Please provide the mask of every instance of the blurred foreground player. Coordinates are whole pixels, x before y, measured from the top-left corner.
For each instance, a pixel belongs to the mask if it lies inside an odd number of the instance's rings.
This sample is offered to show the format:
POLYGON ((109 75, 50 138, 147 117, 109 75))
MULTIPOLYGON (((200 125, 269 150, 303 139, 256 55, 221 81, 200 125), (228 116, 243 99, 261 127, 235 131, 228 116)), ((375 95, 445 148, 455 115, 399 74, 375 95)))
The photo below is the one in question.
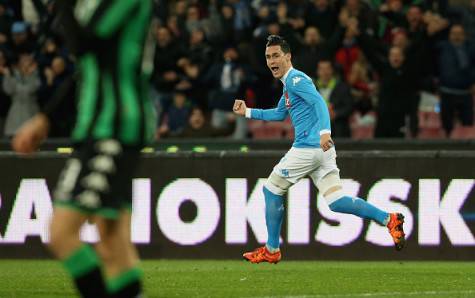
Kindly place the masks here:
POLYGON ((280 79, 284 86, 283 94, 278 104, 277 108, 264 110, 247 108, 245 102, 241 100, 236 100, 233 108, 235 113, 248 118, 271 121, 283 121, 289 114, 295 129, 295 140, 292 147, 275 167, 266 182, 263 190, 265 197, 265 213, 268 238, 266 245, 251 252, 244 253, 242 257, 253 263, 267 262, 276 263, 281 260, 281 253, 279 247, 279 238, 284 212, 283 199, 289 188, 307 175, 311 177, 320 192, 326 200, 331 210, 336 212, 352 214, 366 219, 370 219, 387 226, 394 242, 397 250, 401 250, 405 243, 405 236, 403 230, 404 215, 397 213, 387 213, 379 209, 362 199, 346 195, 342 189, 338 168, 336 164, 336 153, 331 136, 330 119, 328 109, 323 98, 317 91, 310 78, 302 72, 292 68, 290 46, 281 36, 271 35, 268 39, 265 52, 267 64, 274 77, 280 79))
MULTIPOLYGON (((67 162, 61 175, 55 192, 54 211, 50 229, 50 240, 49 247, 56 257, 61 260, 72 277, 82 297, 142 297, 141 272, 137 267, 138 255, 130 239, 132 196, 131 190, 132 178, 138 163, 141 147, 153 139, 155 122, 154 109, 148 97, 148 78, 152 67, 149 58, 153 57, 153 48, 147 41, 152 7, 151 0, 104 0, 100 1, 72 0, 57 1, 58 11, 69 48, 76 54, 79 71, 78 96, 78 113, 72 139, 75 144, 75 152, 67 162), (94 248, 80 241, 80 229, 87 220, 97 223, 101 241, 94 248)), ((49 117, 65 96, 56 95, 51 105, 24 125, 17 133, 13 141, 14 150, 21 153, 32 153, 48 133, 49 117)))

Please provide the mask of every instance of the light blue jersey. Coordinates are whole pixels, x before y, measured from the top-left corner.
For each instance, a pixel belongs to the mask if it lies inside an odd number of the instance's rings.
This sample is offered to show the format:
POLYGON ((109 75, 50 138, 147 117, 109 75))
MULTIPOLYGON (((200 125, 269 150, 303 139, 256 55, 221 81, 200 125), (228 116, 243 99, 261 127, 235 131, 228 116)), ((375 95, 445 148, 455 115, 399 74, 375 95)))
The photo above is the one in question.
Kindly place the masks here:
POLYGON ((246 116, 253 119, 272 121, 284 121, 289 113, 295 132, 295 139, 292 147, 301 148, 320 148, 320 135, 331 132, 329 112, 326 103, 315 87, 310 77, 298 70, 291 68, 281 80, 284 85, 283 94, 278 103, 277 107, 273 109, 248 109, 246 116))

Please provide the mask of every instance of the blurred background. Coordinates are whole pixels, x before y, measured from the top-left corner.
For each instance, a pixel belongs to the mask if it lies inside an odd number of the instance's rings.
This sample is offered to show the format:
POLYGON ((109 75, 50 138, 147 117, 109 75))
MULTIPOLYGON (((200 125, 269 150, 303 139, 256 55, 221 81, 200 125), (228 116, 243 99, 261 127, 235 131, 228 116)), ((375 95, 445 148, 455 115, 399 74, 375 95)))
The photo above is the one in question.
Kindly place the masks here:
MULTIPOLYGON (((226 138, 234 140, 293 139, 293 131, 289 120, 280 123, 266 123, 236 118, 230 111, 235 98, 245 99, 249 107, 273 108, 281 96, 282 84, 272 76, 266 66, 264 54, 266 37, 270 34, 280 34, 291 44, 293 65, 309 75, 326 100, 330 111, 334 137, 352 139, 394 138, 407 139, 469 139, 475 137, 473 105, 475 89, 475 1, 373 0, 213 0, 207 1, 187 0, 167 1, 155 0, 153 32, 156 44, 155 69, 152 77, 150 93, 159 116, 156 128, 156 139, 226 138)), ((76 72, 74 61, 60 36, 61 28, 54 18, 54 0, 0 0, 0 137, 9 138, 23 122, 44 106, 61 83, 76 72)), ((75 104, 71 95, 71 104, 65 104, 53 119, 50 138, 67 138, 74 122, 75 104)))

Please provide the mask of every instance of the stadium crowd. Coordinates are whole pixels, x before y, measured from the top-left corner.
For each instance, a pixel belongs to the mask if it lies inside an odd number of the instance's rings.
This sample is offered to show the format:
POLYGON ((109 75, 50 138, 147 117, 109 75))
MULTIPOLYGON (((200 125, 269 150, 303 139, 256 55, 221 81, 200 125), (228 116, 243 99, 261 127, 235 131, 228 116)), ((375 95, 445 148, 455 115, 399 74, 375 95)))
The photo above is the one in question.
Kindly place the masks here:
MULTIPOLYGON (((192 138, 226 136, 236 139, 255 138, 291 137, 293 132, 288 122, 268 124, 235 117, 231 111, 234 99, 243 98, 250 107, 273 108, 281 96, 282 84, 272 76, 266 65, 264 54, 266 37, 270 34, 282 35, 291 44, 293 65, 312 78, 317 88, 327 101, 331 117, 333 137, 450 137, 458 126, 469 127, 473 133, 475 81, 475 0, 457 5, 448 1, 400 0, 187 0, 156 0, 152 32, 156 44, 155 69, 151 79, 151 93, 158 115, 156 138, 192 138)), ((11 137, 21 124, 54 99, 53 93, 75 74, 74 61, 60 37, 61 28, 55 20, 54 0, 0 0, 0 136, 11 137)), ((74 122, 75 104, 65 103, 53 120, 50 137, 67 137, 74 122)))

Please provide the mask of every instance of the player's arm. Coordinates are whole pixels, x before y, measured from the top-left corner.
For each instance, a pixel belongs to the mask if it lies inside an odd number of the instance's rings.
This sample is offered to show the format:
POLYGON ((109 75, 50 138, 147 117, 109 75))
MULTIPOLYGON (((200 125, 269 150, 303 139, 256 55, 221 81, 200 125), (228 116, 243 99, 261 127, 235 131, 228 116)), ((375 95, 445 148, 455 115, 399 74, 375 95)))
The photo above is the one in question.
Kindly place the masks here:
POLYGON ((73 101, 76 91, 76 83, 75 76, 70 76, 56 89, 53 95, 42 109, 40 113, 38 113, 24 124, 15 134, 15 136, 12 141, 12 146, 15 151, 19 153, 24 153, 28 154, 34 152, 48 135, 50 124, 50 119, 54 119, 54 114, 58 113, 62 106, 69 104, 73 101))
POLYGON ((327 105, 316 89, 310 78, 301 77, 289 90, 301 98, 307 103, 317 116, 317 123, 318 129, 320 136, 320 143, 323 150, 325 151, 329 149, 333 146, 333 142, 331 138, 331 130, 330 117, 327 105))
POLYGON ((235 103, 233 109, 236 114, 252 119, 270 121, 282 121, 286 119, 288 112, 285 106, 285 100, 283 95, 278 103, 277 107, 273 109, 255 109, 247 108, 245 102, 241 100, 235 100, 235 103))

